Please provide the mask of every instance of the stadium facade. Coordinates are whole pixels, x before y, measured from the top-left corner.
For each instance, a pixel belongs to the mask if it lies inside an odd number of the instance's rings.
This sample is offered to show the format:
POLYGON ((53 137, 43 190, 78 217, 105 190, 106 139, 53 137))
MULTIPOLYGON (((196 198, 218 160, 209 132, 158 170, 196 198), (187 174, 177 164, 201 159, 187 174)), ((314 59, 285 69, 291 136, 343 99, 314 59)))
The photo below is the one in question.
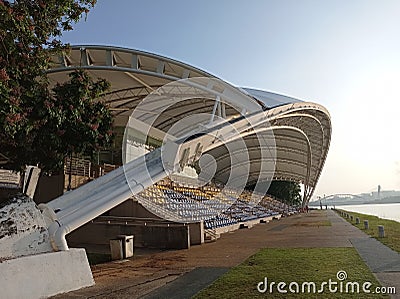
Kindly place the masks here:
MULTIPOLYGON (((252 112, 254 106, 260 105, 268 119, 274 133, 276 145, 276 166, 273 179, 295 181, 305 185, 303 205, 310 200, 322 170, 329 147, 331 135, 331 125, 329 113, 323 106, 315 103, 301 101, 297 99, 269 92, 246 88, 235 88, 237 92, 243 94, 242 99, 249 101, 240 105, 230 102, 216 107, 219 112, 219 116, 229 118, 240 115, 245 115, 252 112)), ((120 138, 122 134, 118 128, 125 128, 129 118, 136 107, 145 97, 159 88, 171 82, 184 79, 197 77, 215 79, 216 77, 204 71, 181 62, 157 55, 140 51, 106 46, 74 46, 69 54, 55 59, 52 69, 47 73, 51 82, 64 82, 67 78, 67 74, 73 69, 78 68, 87 70, 92 76, 104 78, 111 82, 112 89, 104 96, 104 100, 113 112, 115 117, 114 125, 120 138)), ((213 114, 218 113, 215 109, 216 100, 197 98, 193 98, 168 108, 163 113, 170 122, 175 122, 192 114, 206 113, 213 114)), ((163 119, 155 123, 154 127, 165 132, 169 127, 168 120, 163 119)), ((121 163, 119 151, 112 157, 104 157, 116 164, 121 163)), ((251 166, 256 167, 256 161, 251 166)))
MULTIPOLYGON (((69 73, 75 69, 84 69, 94 78, 103 78, 111 82, 111 90, 101 98, 110 108, 114 116, 115 143, 112 149, 98 153, 98 162, 124 166, 107 175, 41 206, 42 211, 54 220, 54 242, 59 250, 66 249, 65 235, 100 216, 120 218, 108 218, 107 223, 114 220, 128 224, 127 219, 120 216, 141 217, 154 217, 177 223, 204 222, 205 228, 239 224, 244 220, 274 216, 280 204, 271 199, 260 208, 255 206, 265 199, 264 194, 272 180, 294 181, 303 184, 302 206, 307 205, 315 189, 328 152, 331 136, 331 124, 329 112, 321 105, 265 91, 236 87, 206 72, 187 64, 158 55, 135 50, 106 46, 72 46, 70 53, 54 58, 52 68, 47 72, 51 84, 67 81, 69 73), (242 215, 245 209, 255 209, 250 217, 242 215), (231 210, 229 217, 220 213, 227 209, 231 210), (248 187, 255 189, 254 194, 246 194, 248 187), (201 184, 202 177, 207 184, 201 184), (241 190, 235 194, 235 187, 241 190)), ((84 235, 91 235, 90 228, 84 235)))
MULTIPOLYGON (((134 50, 104 46, 74 46, 70 53, 54 58, 47 75, 52 85, 66 81, 70 72, 76 69, 84 69, 94 78, 104 78, 111 83, 111 89, 102 98, 114 115, 113 131, 117 135, 113 146, 97 154, 97 161, 77 157, 67 162, 63 174, 39 177, 40 170, 34 166, 28 167, 24 179, 24 193, 0 205, 2 229, 0 248, 1 272, 19 274, 6 276, 4 296, 42 298, 92 285, 94 282, 85 251, 81 248, 69 250, 69 245, 83 247, 89 252, 118 253, 116 258, 131 257, 134 247, 185 248, 216 240, 223 233, 255 225, 298 212, 298 208, 265 194, 273 180, 293 181, 304 185, 302 206, 307 205, 313 193, 325 161, 331 137, 331 125, 329 113, 320 105, 264 91, 236 87, 192 66, 157 55, 134 50), (74 176, 74 189, 64 193, 65 175, 74 176), (21 283, 33 287, 21 289, 21 283), (42 275, 32 276, 33 270, 42 275), (32 271, 20 271, 29 267, 32 271)), ((20 176, 14 173, 0 169, 0 187, 12 193, 19 188, 20 176)), ((0 154, 0 164, 8 159, 0 154)))

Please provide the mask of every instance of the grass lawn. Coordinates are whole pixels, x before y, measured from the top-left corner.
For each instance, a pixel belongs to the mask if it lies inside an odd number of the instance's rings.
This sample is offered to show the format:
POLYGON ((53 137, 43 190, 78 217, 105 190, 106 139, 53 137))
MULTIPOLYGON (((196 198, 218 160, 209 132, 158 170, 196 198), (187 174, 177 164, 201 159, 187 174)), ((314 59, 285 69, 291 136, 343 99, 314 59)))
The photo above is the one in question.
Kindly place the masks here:
MULTIPOLYGON (((390 298, 386 296, 372 294, 376 287, 380 285, 358 254, 354 248, 274 248, 261 250, 241 264, 235 267, 215 281, 212 285, 198 293, 194 298, 310 298, 390 298), (331 293, 328 284, 324 285, 321 293, 308 292, 308 286, 305 287, 305 292, 301 292, 303 282, 315 282, 316 290, 320 290, 322 282, 337 282, 340 289, 340 281, 337 277, 337 271, 346 271, 348 278, 342 281, 343 292, 331 293), (268 280, 268 287, 272 282, 285 282, 288 293, 284 294, 279 292, 274 284, 272 293, 268 290, 264 293, 257 292, 257 284, 265 280, 266 276, 268 280), (346 282, 358 282, 360 286, 360 293, 345 293, 346 287, 346 282), (292 293, 289 289, 289 282, 294 282, 298 284, 300 293, 292 293), (361 287, 365 281, 373 283, 369 288, 371 294, 364 294, 361 287)), ((292 284, 292 290, 296 291, 296 284, 292 284)), ((264 284, 259 287, 264 288, 264 284)))
POLYGON ((353 220, 351 221, 350 217, 345 219, 352 224, 369 235, 375 238, 387 246, 396 251, 400 253, 400 223, 392 220, 383 219, 375 216, 346 211, 343 211, 353 216, 353 220), (378 238, 378 225, 384 225, 385 231, 385 238, 378 238), (364 220, 369 220, 369 229, 367 230, 364 229, 364 220), (360 224, 356 224, 356 217, 360 217, 360 224))

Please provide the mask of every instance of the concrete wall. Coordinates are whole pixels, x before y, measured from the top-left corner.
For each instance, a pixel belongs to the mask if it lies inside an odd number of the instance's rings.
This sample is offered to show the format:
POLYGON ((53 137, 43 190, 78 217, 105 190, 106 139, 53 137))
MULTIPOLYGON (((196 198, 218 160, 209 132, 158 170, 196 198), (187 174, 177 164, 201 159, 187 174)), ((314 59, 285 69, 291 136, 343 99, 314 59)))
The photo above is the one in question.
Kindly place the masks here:
MULTIPOLYGON (((261 221, 262 220, 266 222, 269 222, 273 220, 273 217, 272 216, 261 218, 260 218, 245 222, 234 224, 227 226, 216 228, 216 230, 215 231, 219 238, 219 235, 230 232, 235 231, 240 228, 241 223, 249 228, 250 228, 257 224, 259 224, 261 221)), ((280 214, 279 217, 280 219, 280 214)))
POLYGON ((133 235, 137 238, 134 241, 134 247, 142 247, 140 237, 140 232, 136 227, 130 226, 124 226, 114 225, 95 223, 88 223, 67 235, 67 241, 70 246, 80 246, 84 247, 88 249, 92 247, 89 245, 101 246, 101 248, 105 248, 105 253, 109 253, 109 240, 114 239, 119 235, 133 235))
POLYGON ((137 225, 127 224, 111 224, 94 222, 85 225, 73 232, 67 235, 67 241, 70 246, 81 246, 89 249, 94 247, 102 249, 102 252, 109 253, 109 241, 116 238, 119 235, 134 235, 134 247, 143 247, 169 249, 185 249, 190 247, 190 237, 189 226, 179 225, 175 225, 167 226, 166 224, 158 225, 155 223, 150 225, 146 225, 138 223, 137 225))
POLYGON ((152 247, 174 249, 190 249, 190 237, 189 226, 166 227, 164 226, 146 226, 143 231, 143 242, 146 247, 152 247))
POLYGON ((142 206, 137 200, 129 199, 116 207, 110 210, 107 214, 111 216, 136 217, 139 218, 148 218, 161 219, 160 217, 152 213, 142 206))
POLYGON ((84 249, 72 249, 70 250, 22 257, 4 261, 0 263, 0 282, 1 298, 13 299, 28 298, 32 299, 43 298, 93 285, 94 282, 84 249))
POLYGON ((11 198, 15 196, 19 193, 21 193, 22 189, 23 188, 14 186, 13 188, 0 187, 0 205, 7 201, 11 198))
POLYGON ((216 228, 215 232, 219 235, 225 233, 237 230, 238 228, 239 230, 240 224, 238 223, 236 224, 234 224, 227 226, 216 228))
POLYGON ((190 245, 200 245, 204 243, 204 226, 203 221, 199 221, 201 222, 187 224, 189 225, 190 238, 190 245))
POLYGON ((64 190, 64 174, 59 175, 47 176, 40 176, 34 197, 34 201, 39 204, 40 203, 46 203, 62 195, 64 190))

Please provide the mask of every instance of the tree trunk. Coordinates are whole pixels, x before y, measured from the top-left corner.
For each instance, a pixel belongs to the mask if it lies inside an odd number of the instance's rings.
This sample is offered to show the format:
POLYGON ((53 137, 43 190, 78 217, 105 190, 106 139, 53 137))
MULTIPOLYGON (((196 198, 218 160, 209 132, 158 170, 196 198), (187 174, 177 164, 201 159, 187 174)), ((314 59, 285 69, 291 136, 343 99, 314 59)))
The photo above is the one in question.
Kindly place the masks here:
POLYGON ((69 191, 73 188, 71 186, 72 180, 72 151, 70 154, 69 170, 68 184, 67 191, 69 191))

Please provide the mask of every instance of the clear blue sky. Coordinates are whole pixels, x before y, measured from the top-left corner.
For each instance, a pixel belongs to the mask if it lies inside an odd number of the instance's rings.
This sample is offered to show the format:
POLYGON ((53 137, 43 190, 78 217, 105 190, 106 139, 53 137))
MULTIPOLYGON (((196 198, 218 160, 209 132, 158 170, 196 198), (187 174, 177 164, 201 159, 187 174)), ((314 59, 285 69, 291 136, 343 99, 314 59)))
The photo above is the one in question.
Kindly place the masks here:
POLYGON ((76 25, 73 31, 64 33, 63 41, 73 44, 95 44, 121 46, 153 52, 194 65, 236 85, 272 91, 319 103, 325 106, 331 113, 333 128, 331 148, 315 195, 349 192, 354 193, 374 191, 379 183, 383 190, 400 189, 400 0, 371 1, 367 0, 335 1, 304 0, 214 1, 143 1, 123 0, 113 1, 99 0, 95 8, 88 14, 86 22, 82 21, 76 25))

